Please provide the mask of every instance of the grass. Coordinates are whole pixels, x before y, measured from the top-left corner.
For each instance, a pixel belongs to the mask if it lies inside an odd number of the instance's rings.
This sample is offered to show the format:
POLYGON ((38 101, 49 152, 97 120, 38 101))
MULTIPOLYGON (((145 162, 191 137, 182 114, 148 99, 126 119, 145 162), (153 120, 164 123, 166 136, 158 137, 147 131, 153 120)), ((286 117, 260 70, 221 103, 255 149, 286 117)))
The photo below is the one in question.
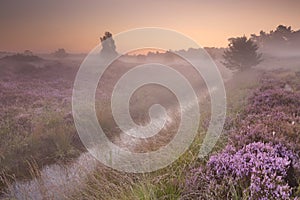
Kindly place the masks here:
MULTIPOLYGON (((152 200, 161 199, 168 200, 179 199, 182 194, 182 190, 185 180, 187 171, 195 166, 206 162, 206 160, 200 160, 198 157, 198 152, 205 134, 207 123, 206 119, 210 117, 210 110, 205 109, 205 113, 201 113, 201 126, 199 130, 199 133, 190 147, 181 157, 168 167, 151 173, 141 174, 124 174, 113 170, 109 170, 104 173, 102 167, 95 171, 87 181, 83 190, 78 191, 78 193, 72 196, 71 199, 122 199, 127 200, 131 199, 135 200, 152 200), (110 173, 108 177, 104 174, 110 173)), ((250 95, 252 90, 257 86, 257 81, 252 81, 254 80, 260 79, 254 71, 252 76, 244 74, 235 74, 235 79, 226 86, 228 97, 228 103, 229 111, 228 116, 233 117, 237 114, 242 111, 243 107, 246 103, 246 99, 250 95), (248 77, 245 82, 246 75, 248 77)), ((226 129, 214 148, 213 152, 219 151, 227 144, 226 129)), ((238 199, 238 188, 232 188, 230 192, 238 199)), ((203 103, 202 108, 207 108, 207 102, 203 103)), ((231 127, 227 127, 229 130, 231 127)))
MULTIPOLYGON (((17 122, 15 118, 16 113, 13 110, 8 113, 1 124, 0 135, 1 142, 0 161, 0 170, 4 175, 1 176, 2 182, 2 187, 15 179, 33 177, 38 177, 40 168, 44 165, 55 162, 65 162, 79 155, 82 150, 83 150, 79 139, 76 135, 76 130, 72 123, 68 124, 64 118, 64 112, 55 112, 51 109, 45 111, 43 115, 37 118, 29 120, 35 125, 30 128, 26 127, 27 123, 25 119, 21 127, 16 127, 17 122)), ((187 171, 195 166, 203 164, 206 160, 199 160, 198 156, 198 152, 205 134, 207 123, 206 119, 210 117, 210 111, 206 110, 202 115, 199 132, 193 143, 190 147, 181 157, 168 167, 151 173, 141 174, 132 174, 122 173, 105 167, 101 165, 91 174, 87 178, 78 189, 75 194, 66 194, 68 199, 134 199, 150 200, 161 199, 171 200, 181 198, 182 188, 186 178, 187 171)), ((253 71, 249 74, 241 73, 234 74, 233 80, 226 84, 227 100, 227 122, 222 136, 214 148, 212 153, 221 150, 227 143, 227 138, 226 133, 232 129, 235 116, 241 114, 246 103, 246 99, 251 95, 252 90, 258 86, 258 82, 260 71, 253 71)), ((239 199, 240 193, 239 188, 232 187, 230 192, 235 199, 239 199)), ((109 131, 114 128, 109 119, 108 120, 103 122, 109 131)), ((101 119, 105 114, 106 110, 102 110, 97 114, 101 119)), ((205 103, 202 108, 208 107, 205 103)), ((297 191, 300 193, 300 186, 297 191)))
MULTIPOLYGON (((32 168, 29 164, 29 162, 36 162, 36 166, 40 168, 45 165, 57 162, 66 162, 73 158, 78 156, 82 150, 81 144, 77 135, 74 125, 65 123, 63 113, 47 111, 41 116, 37 118, 28 118, 23 119, 24 123, 20 123, 19 119, 16 119, 12 113, 7 113, 4 118, 4 120, 1 124, 0 135, 1 139, 0 144, 1 148, 0 165, 0 170, 2 177, 6 176, 6 181, 8 180, 28 178, 32 176, 31 170, 32 168)), ((5 183, 2 182, 1 187, 5 188, 5 183)))

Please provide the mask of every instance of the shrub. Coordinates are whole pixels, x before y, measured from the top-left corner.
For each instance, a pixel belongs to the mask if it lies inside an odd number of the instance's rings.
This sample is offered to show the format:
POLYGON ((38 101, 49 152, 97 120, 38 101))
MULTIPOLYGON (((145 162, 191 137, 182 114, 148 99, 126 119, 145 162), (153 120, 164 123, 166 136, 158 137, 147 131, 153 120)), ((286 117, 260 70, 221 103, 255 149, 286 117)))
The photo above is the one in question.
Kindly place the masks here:
POLYGON ((210 157, 207 163, 191 170, 185 184, 183 198, 188 199, 200 198, 205 199, 290 199, 292 196, 299 195, 299 190, 298 186, 300 166, 299 154, 300 150, 300 92, 292 89, 287 89, 285 82, 267 79, 262 81, 261 87, 255 91, 253 95, 248 99, 248 104, 242 114, 237 116, 230 124, 234 124, 229 132, 229 143, 223 151, 210 157))
POLYGON ((235 122, 237 128, 233 130, 230 139, 233 145, 241 147, 252 142, 271 142, 275 144, 283 144, 287 146, 291 149, 298 152, 300 151, 300 93, 297 91, 288 91, 283 88, 285 84, 279 81, 275 82, 270 80, 264 80, 261 87, 257 90, 249 100, 249 103, 245 110, 244 114, 235 122))
POLYGON ((193 198, 215 199, 228 198, 232 198, 235 192, 240 198, 247 196, 251 199, 289 199, 292 190, 288 182, 289 176, 293 176, 293 174, 289 174, 293 167, 293 163, 299 161, 296 155, 285 147, 281 145, 273 145, 269 143, 264 143, 259 142, 255 143, 252 143, 239 150, 229 144, 221 153, 211 156, 206 166, 193 169, 191 174, 186 181, 184 198, 188 199, 193 198), (231 194, 227 192, 231 190, 231 194))

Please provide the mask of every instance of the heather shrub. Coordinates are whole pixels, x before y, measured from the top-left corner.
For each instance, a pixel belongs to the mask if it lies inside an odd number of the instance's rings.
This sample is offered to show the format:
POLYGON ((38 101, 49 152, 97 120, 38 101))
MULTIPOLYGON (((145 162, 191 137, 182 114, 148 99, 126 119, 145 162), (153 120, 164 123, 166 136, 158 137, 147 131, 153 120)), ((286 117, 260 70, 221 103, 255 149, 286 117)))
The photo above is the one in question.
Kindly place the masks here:
POLYGON ((253 114, 249 114, 246 119, 240 121, 241 127, 236 130, 236 134, 232 134, 230 137, 230 142, 234 145, 238 147, 243 147, 243 146, 252 142, 271 142, 275 144, 284 144, 295 151, 299 152, 300 148, 300 137, 299 132, 300 128, 299 121, 299 117, 295 118, 289 116, 282 112, 275 112, 271 115, 265 114, 266 113, 251 115, 253 114))
POLYGON ((264 80, 261 87, 257 90, 251 98, 249 98, 249 103, 244 112, 236 121, 236 128, 232 130, 232 134, 230 136, 231 143, 236 146, 241 147, 252 142, 271 142, 275 144, 284 144, 294 151, 299 152, 300 150, 300 91, 290 91, 285 89, 285 84, 279 81, 269 80, 264 80))
POLYGON ((278 87, 270 89, 264 89, 264 87, 257 90, 254 94, 249 100, 249 105, 246 109, 247 112, 254 113, 259 113, 271 111, 275 110, 279 110, 290 114, 291 115, 299 115, 300 107, 299 109, 300 99, 300 93, 295 91, 289 91, 284 88, 280 87, 278 87))
POLYGON ((210 157, 207 163, 194 168, 190 171, 184 187, 183 199, 285 199, 289 199, 295 196, 299 196, 299 180, 300 132, 300 93, 295 85, 288 85, 286 81, 280 81, 273 79, 263 79, 259 87, 248 100, 248 102, 243 111, 239 113, 227 120, 227 124, 230 129, 227 131, 229 143, 224 150, 210 157))
POLYGON ((289 176, 293 176, 292 171, 293 163, 298 161, 298 157, 291 151, 281 145, 273 145, 269 143, 264 143, 259 142, 255 143, 251 143, 239 150, 229 144, 221 153, 211 156, 205 167, 199 167, 192 170, 190 175, 187 179, 183 199, 193 199, 197 198, 204 199, 232 199, 234 195, 240 198, 259 199, 289 199, 292 193, 292 188, 289 184, 289 176))

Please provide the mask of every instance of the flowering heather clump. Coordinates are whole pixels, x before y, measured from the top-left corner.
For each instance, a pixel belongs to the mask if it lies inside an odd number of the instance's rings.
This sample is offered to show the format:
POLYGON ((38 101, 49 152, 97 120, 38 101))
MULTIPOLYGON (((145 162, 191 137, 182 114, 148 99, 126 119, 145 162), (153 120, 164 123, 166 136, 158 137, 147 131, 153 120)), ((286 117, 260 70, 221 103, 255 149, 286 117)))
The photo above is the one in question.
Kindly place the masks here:
POLYGON ((237 127, 230 136, 232 144, 236 146, 241 147, 252 142, 271 142, 275 144, 283 144, 300 153, 300 91, 289 91, 285 89, 283 83, 277 83, 273 81, 265 81, 262 87, 255 92, 253 96, 249 100, 249 104, 245 111, 244 116, 239 119, 237 127))
POLYGON ((225 198, 232 198, 234 191, 242 197, 247 197, 251 199, 289 199, 291 192, 291 188, 288 183, 288 178, 292 165, 291 163, 298 157, 282 145, 265 144, 260 142, 256 143, 252 143, 237 151, 233 146, 229 145, 220 153, 210 157, 210 158, 206 166, 194 169, 187 181, 185 187, 186 192, 183 198, 189 199, 196 198, 212 199, 225 198))
POLYGON ((290 112, 290 114, 299 115, 300 93, 291 91, 288 91, 283 88, 277 88, 275 89, 259 90, 254 93, 253 97, 248 100, 250 100, 250 104, 246 110, 247 111, 251 113, 256 113, 267 112, 274 109, 276 110, 280 110, 286 112, 290 112))
POLYGON ((184 187, 184 192, 183 199, 255 199, 289 199, 294 196, 298 186, 297 179, 299 180, 300 160, 300 90, 292 90, 298 86, 291 86, 281 81, 268 79, 262 81, 262 86, 249 98, 248 105, 242 114, 235 120, 230 123, 234 125, 229 134, 229 143, 222 152, 210 157, 206 165, 193 169, 188 177, 184 187))
POLYGON ((295 118, 290 117, 283 113, 279 112, 272 115, 259 114, 253 115, 249 114, 249 115, 245 121, 244 119, 241 123, 242 127, 236 130, 236 134, 232 134, 230 137, 230 142, 234 145, 240 148, 247 144, 254 142, 271 142, 275 144, 283 144, 287 146, 297 152, 299 152, 300 148, 300 132, 299 134, 300 126, 300 122, 299 117, 295 118))

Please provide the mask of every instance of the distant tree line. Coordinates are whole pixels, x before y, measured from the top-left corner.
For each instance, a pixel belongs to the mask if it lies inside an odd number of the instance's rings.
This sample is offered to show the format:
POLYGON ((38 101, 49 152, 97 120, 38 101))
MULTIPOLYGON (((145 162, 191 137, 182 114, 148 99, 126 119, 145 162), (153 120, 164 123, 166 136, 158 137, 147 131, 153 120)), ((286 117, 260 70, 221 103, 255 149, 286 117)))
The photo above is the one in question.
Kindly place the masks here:
POLYGON ((279 54, 290 53, 300 50, 300 30, 296 31, 292 30, 291 26, 279 25, 274 32, 273 30, 268 33, 261 31, 259 35, 251 34, 249 40, 246 36, 234 38, 229 38, 229 43, 228 47, 224 52, 223 56, 224 60, 223 63, 227 68, 231 69, 242 70, 249 69, 250 67, 258 65, 262 60, 262 53, 257 52, 260 48, 260 52, 267 53, 275 53, 279 54))
MULTIPOLYGON (((262 61, 262 52, 272 51, 281 52, 288 50, 292 51, 296 49, 300 49, 300 30, 296 31, 292 30, 291 26, 288 27, 283 25, 279 25, 275 31, 271 31, 267 33, 261 30, 259 35, 253 34, 252 33, 250 39, 245 36, 233 38, 228 39, 229 43, 227 48, 225 50, 221 48, 207 48, 205 49, 210 55, 213 59, 219 58, 218 54, 223 51, 223 64, 228 68, 234 70, 245 70, 257 65, 262 61)), ((134 55, 140 60, 145 60, 147 56, 147 58, 157 58, 163 55, 167 61, 174 61, 177 56, 173 56, 173 53, 178 53, 182 55, 197 56, 199 55, 200 49, 189 48, 188 50, 168 51, 162 53, 158 52, 154 53, 149 51, 147 55, 134 55)), ((104 36, 100 38, 102 46, 101 54, 112 55, 117 55, 116 48, 114 41, 110 32, 105 32, 104 36)))
POLYGON ((289 50, 300 49, 300 30, 295 31, 289 26, 279 25, 275 30, 271 30, 268 34, 264 31, 260 31, 259 35, 253 34, 251 35, 251 39, 261 48, 264 50, 289 50))

